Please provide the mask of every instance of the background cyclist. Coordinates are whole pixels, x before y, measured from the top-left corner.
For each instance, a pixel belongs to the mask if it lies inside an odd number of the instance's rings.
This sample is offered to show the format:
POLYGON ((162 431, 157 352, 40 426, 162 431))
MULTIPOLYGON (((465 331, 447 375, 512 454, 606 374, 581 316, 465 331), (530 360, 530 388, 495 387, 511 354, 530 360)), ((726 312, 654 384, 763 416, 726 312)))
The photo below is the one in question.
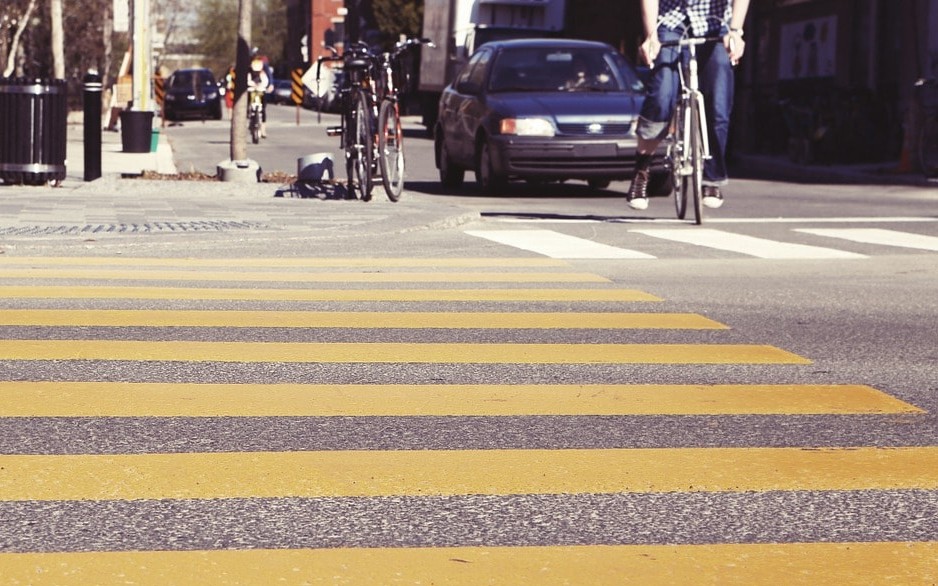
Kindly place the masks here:
POLYGON ((260 129, 260 133, 261 137, 266 137, 266 129, 267 113, 266 108, 267 94, 273 92, 273 81, 271 69, 265 57, 259 53, 258 49, 254 48, 252 52, 252 57, 248 74, 248 87, 249 91, 257 91, 261 92, 262 100, 262 119, 260 129))
POLYGON ((697 49, 701 88, 705 101, 712 158, 705 162, 703 173, 703 204, 710 208, 719 208, 723 202, 721 187, 728 182, 725 160, 726 146, 733 100, 734 80, 733 66, 744 54, 743 27, 750 0, 642 0, 643 22, 646 38, 640 47, 640 57, 652 67, 652 75, 637 127, 638 141, 636 173, 627 195, 630 208, 641 210, 648 208, 647 189, 652 158, 661 140, 665 137, 680 90, 678 68, 681 51, 679 47, 661 47, 661 41, 679 40, 685 29, 692 37, 722 36, 723 44, 707 43, 697 49))

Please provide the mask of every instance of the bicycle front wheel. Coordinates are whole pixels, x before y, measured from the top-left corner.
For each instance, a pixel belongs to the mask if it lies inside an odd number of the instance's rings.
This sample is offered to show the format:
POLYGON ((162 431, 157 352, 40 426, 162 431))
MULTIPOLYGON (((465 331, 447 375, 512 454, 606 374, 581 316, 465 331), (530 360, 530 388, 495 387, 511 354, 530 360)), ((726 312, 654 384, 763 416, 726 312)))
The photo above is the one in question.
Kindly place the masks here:
POLYGON ((701 120, 701 114, 698 108, 692 103, 690 109, 690 118, 689 133, 684 134, 689 136, 688 155, 689 173, 686 177, 685 189, 689 189, 692 195, 695 214, 695 224, 700 225, 703 221, 702 194, 703 168, 704 163, 703 152, 704 147, 701 120))
POLYGON ((372 185, 372 174, 371 163, 373 156, 373 136, 371 128, 371 121, 365 93, 358 92, 352 98, 350 105, 352 109, 351 114, 348 118, 347 129, 349 135, 346 141, 346 162, 348 178, 348 189, 351 196, 367 201, 371 200, 372 185))
POLYGON ((673 184, 673 194, 676 214, 678 219, 685 220, 687 207, 687 189, 685 189, 685 169, 687 169, 685 137, 685 105, 678 103, 673 119, 671 141, 667 149, 667 156, 673 184))
POLYGON ((250 124, 250 131, 252 139, 253 144, 258 144, 260 139, 259 130, 260 132, 259 115, 256 111, 253 111, 251 115, 250 124))
POLYGON ((394 202, 399 201, 404 186, 404 170, 403 133, 398 104, 390 100, 384 100, 381 105, 378 120, 378 159, 383 185, 389 199, 394 202))
POLYGON ((929 115, 925 120, 921 127, 920 132, 918 149, 919 151, 919 163, 923 172, 927 178, 938 178, 938 115, 929 115))

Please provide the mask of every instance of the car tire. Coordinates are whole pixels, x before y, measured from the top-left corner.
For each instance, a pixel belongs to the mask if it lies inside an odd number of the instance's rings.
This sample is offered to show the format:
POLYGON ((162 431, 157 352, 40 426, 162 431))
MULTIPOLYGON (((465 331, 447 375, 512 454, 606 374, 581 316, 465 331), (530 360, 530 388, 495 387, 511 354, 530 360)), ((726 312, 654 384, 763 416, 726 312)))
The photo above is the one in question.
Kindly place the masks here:
POLYGON ((496 195, 504 191, 507 184, 507 178, 496 173, 492 163, 491 148, 487 140, 482 139, 480 142, 477 152, 476 177, 477 183, 479 187, 485 194, 492 195, 496 195))
POLYGON ((465 170, 454 163, 449 155, 445 141, 441 135, 437 142, 437 163, 441 185, 445 188, 450 189, 458 189, 464 184, 465 170))

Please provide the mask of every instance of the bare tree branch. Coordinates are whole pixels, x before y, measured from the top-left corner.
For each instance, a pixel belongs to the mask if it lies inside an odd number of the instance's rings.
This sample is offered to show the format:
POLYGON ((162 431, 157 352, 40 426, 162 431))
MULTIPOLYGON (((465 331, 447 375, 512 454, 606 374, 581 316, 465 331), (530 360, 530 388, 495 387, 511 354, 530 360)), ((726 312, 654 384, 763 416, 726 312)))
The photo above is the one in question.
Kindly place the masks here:
POLYGON ((19 20, 12 40, 7 58, 7 63, 3 73, 3 77, 8 77, 13 73, 15 66, 15 62, 19 41, 25 29, 28 25, 32 11, 36 8, 37 0, 31 0, 23 16, 19 20))

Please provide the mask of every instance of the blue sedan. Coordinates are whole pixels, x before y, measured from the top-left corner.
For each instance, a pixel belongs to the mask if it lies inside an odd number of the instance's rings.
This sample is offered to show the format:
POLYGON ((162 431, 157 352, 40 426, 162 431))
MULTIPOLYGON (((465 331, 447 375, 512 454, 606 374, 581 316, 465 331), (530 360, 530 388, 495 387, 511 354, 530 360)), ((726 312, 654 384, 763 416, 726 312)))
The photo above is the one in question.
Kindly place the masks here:
MULTIPOLYGON (((449 189, 463 185, 465 170, 473 170, 480 188, 489 194, 503 190, 511 178, 538 181, 581 179, 597 190, 607 187, 611 181, 634 176, 636 143, 635 127, 643 96, 643 86, 632 66, 608 44, 588 41, 553 39, 529 39, 493 42, 481 46, 452 83, 444 90, 439 103, 438 122, 434 130, 437 166, 442 184, 449 189)), ((660 154, 656 159, 650 189, 655 195, 671 194, 671 179, 660 154)))

